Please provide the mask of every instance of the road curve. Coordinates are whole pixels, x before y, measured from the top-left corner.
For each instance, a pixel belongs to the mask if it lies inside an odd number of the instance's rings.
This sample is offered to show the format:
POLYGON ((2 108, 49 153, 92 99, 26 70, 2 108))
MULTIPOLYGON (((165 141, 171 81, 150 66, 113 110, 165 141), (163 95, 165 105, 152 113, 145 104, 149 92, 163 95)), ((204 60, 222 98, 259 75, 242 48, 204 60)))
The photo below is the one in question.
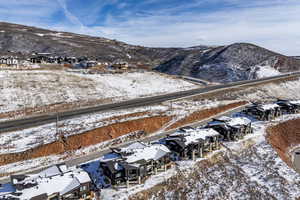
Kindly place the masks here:
POLYGON ((75 110, 67 111, 58 113, 48 114, 21 119, 8 121, 0 122, 0 133, 3 132, 12 131, 32 127, 49 123, 56 121, 58 115, 60 120, 70 119, 81 115, 90 114, 96 112, 104 111, 117 110, 150 105, 161 103, 165 101, 177 99, 216 91, 221 90, 242 86, 249 85, 253 85, 258 83, 290 77, 295 77, 300 76, 300 72, 295 72, 293 73, 285 74, 266 78, 253 80, 241 81, 227 84, 194 89, 178 92, 155 96, 142 98, 139 98, 121 102, 101 105, 92 107, 83 108, 75 110))

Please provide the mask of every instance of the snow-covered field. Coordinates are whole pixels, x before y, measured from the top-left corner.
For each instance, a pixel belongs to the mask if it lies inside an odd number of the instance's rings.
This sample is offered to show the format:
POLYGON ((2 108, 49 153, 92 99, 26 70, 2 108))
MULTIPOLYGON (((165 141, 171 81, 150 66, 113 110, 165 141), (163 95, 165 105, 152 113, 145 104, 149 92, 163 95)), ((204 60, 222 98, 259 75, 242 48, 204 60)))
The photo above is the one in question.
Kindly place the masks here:
POLYGON ((299 99, 300 97, 300 80, 294 80, 296 81, 291 81, 279 83, 270 83, 268 84, 255 87, 255 89, 252 88, 244 90, 241 92, 237 92, 239 98, 248 100, 253 101, 261 101, 275 99, 279 98, 286 99, 299 99))
POLYGON ((118 74, 85 74, 63 71, 48 71, 44 70, 26 71, 6 71, 2 70, 0 73, 0 113, 22 109, 25 107, 31 107, 42 106, 57 103, 68 103, 76 101, 87 101, 105 99, 117 101, 129 99, 173 92, 195 88, 197 86, 189 82, 150 72, 139 73, 141 72, 118 74))
POLYGON ((267 77, 274 76, 282 74, 277 70, 270 66, 257 66, 258 70, 256 72, 257 77, 260 78, 261 78, 267 77))

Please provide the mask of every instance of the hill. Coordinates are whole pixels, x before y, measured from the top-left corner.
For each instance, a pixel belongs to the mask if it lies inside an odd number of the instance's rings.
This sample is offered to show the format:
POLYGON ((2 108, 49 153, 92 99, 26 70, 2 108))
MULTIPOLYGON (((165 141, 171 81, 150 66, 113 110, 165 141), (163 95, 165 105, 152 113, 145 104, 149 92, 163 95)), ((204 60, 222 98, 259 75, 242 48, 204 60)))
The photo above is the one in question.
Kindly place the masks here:
MULTIPOLYGON (((150 48, 139 46, 131 45, 118 41, 100 37, 95 37, 65 32, 61 32, 26 26, 1 22, 0 23, 0 55, 15 54, 24 55, 22 56, 30 55, 34 52, 43 53, 52 53, 59 56, 74 56, 78 57, 83 56, 87 56, 91 58, 96 59, 102 62, 112 62, 118 60, 126 61, 130 63, 134 63, 146 66, 150 68, 155 66, 175 55, 185 50, 178 48, 150 48)), ((190 52, 194 51, 193 47, 190 51, 190 52)))
POLYGON ((187 48, 152 48, 127 44, 122 42, 101 37, 95 37, 65 32, 61 32, 32 27, 8 23, 0 22, 0 55, 15 54, 26 56, 30 55, 34 52, 45 53, 50 53, 61 56, 87 56, 100 62, 112 62, 120 60, 125 61, 131 64, 149 69, 154 69, 160 72, 175 75, 183 75, 195 77, 214 82, 228 82, 251 79, 278 74, 278 73, 299 70, 300 66, 300 60, 295 58, 282 55, 252 44, 242 43, 238 43, 226 46, 199 46, 187 48))
POLYGON ((282 55, 252 44, 244 43, 236 43, 231 45, 212 48, 201 51, 183 54, 175 56, 169 60, 161 64, 155 68, 156 70, 164 73, 190 76, 216 82, 228 82, 258 78, 264 76, 273 75, 282 72, 287 72, 299 70, 300 66, 300 60, 282 55))

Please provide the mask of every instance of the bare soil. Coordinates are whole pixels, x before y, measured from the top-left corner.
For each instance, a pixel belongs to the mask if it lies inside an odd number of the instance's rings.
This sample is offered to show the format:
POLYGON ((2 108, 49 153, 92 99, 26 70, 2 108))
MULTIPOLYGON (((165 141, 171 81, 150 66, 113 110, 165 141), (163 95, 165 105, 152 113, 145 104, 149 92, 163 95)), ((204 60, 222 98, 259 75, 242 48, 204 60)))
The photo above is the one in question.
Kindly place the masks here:
POLYGON ((292 167, 291 156, 289 152, 292 148, 300 144, 300 119, 293 119, 295 120, 290 120, 276 125, 268 128, 267 131, 268 135, 267 136, 268 141, 273 147, 277 152, 283 161, 287 163, 290 167, 292 167))

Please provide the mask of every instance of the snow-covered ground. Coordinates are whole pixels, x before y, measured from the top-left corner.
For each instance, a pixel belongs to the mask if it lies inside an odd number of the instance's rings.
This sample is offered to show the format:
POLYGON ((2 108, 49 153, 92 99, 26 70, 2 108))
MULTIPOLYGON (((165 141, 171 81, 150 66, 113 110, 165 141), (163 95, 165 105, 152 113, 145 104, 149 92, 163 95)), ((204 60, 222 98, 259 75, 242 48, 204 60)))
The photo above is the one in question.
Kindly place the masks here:
POLYGON ((44 70, 26 71, 6 71, 2 70, 0 73, 0 113, 22 109, 25 107, 32 107, 41 106, 58 103, 68 103, 76 101, 87 101, 104 99, 117 101, 129 99, 173 92, 199 87, 184 80, 172 78, 152 72, 138 73, 140 72, 117 74, 85 74, 63 71, 48 71, 44 70))
MULTIPOLYGON (((163 105, 151 106, 126 110, 96 113, 82 116, 67 120, 63 120, 58 123, 60 133, 64 133, 65 136, 68 136, 81 133, 86 131, 105 126, 115 123, 119 123, 125 121, 133 120, 144 117, 157 116, 163 113, 169 116, 174 116, 174 123, 195 111, 202 109, 217 107, 225 104, 232 103, 232 101, 190 101, 183 100, 176 102, 170 102, 163 105), (144 115, 140 116, 127 117, 127 118, 115 120, 109 118, 131 114, 134 113, 145 113, 144 115)), ((50 143, 57 140, 59 138, 56 134, 56 122, 22 130, 0 134, 0 154, 12 153, 24 151, 40 145, 50 143)))
POLYGON ((273 76, 280 75, 281 73, 277 70, 270 66, 258 66, 257 65, 258 69, 256 72, 257 78, 261 78, 273 76))
POLYGON ((244 90, 242 92, 238 92, 237 91, 239 98, 248 100, 253 101, 260 101, 280 98, 285 99, 299 99, 300 97, 300 80, 294 80, 296 81, 291 81, 279 83, 270 83, 268 84, 255 87, 255 89, 251 88, 244 90))
MULTIPOLYGON (((203 109, 212 108, 231 103, 235 101, 214 101, 210 100, 198 101, 193 101, 181 100, 174 102, 167 102, 162 105, 152 106, 127 110, 123 110, 110 112, 97 113, 68 120, 59 121, 59 132, 63 132, 67 135, 77 134, 106 125, 123 121, 133 120, 137 118, 160 115, 163 113, 174 117, 173 123, 185 117, 191 113, 203 109), (148 112, 143 116, 126 118, 119 120, 107 120, 111 117, 116 117, 139 112, 148 112)), ((23 130, 0 134, 0 154, 19 152, 33 148, 39 145, 49 143, 57 140, 56 131, 56 124, 54 123, 27 129, 23 130)), ((64 154, 57 156, 50 156, 42 158, 18 162, 3 166, 0 166, 0 174, 10 173, 19 171, 23 171, 35 169, 60 162, 63 162, 68 154, 64 154)), ((72 153, 72 157, 78 156, 95 152, 107 147, 108 142, 104 142, 84 148, 72 153)), ((163 128, 156 133, 156 134, 165 130, 163 128)))

